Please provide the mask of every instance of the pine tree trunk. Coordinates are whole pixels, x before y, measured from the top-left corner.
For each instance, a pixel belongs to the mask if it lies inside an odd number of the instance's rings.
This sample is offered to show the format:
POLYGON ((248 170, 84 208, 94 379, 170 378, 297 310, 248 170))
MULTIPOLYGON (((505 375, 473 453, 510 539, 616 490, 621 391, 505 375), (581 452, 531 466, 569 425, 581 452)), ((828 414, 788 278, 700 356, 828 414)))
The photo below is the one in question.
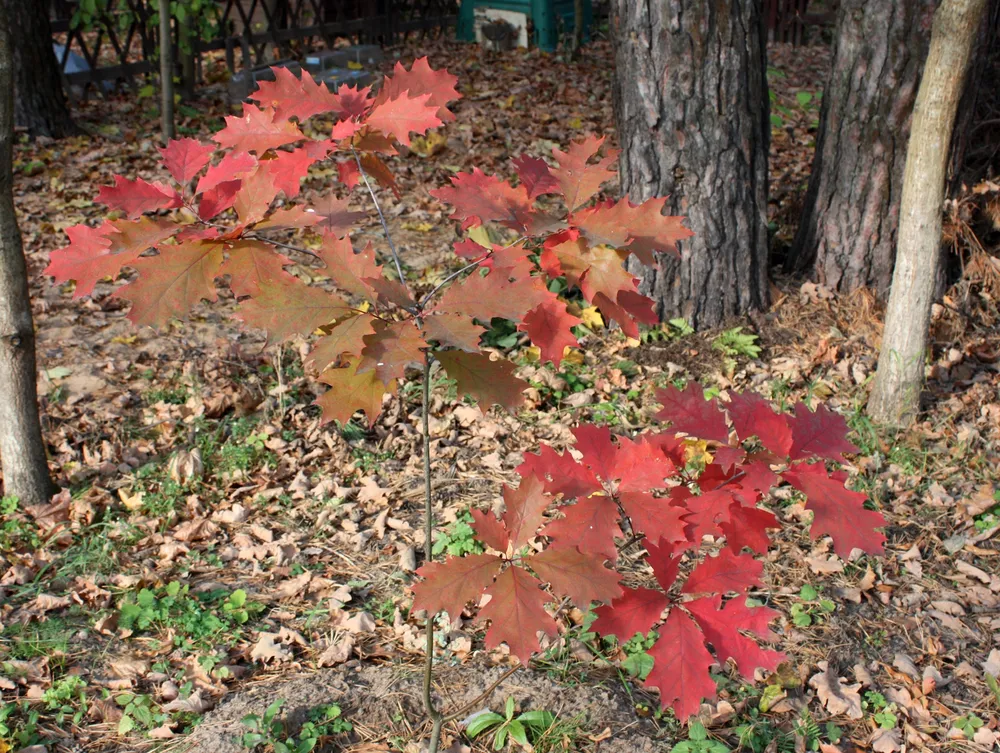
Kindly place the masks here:
POLYGON ((31 135, 58 138, 75 135, 78 131, 72 120, 63 88, 58 62, 54 54, 52 34, 48 13, 49 4, 41 0, 0 0, 5 5, 14 48, 15 92, 15 120, 18 125, 26 127, 31 135))
POLYGON ((630 267, 643 281, 640 290, 654 298, 661 319, 682 315, 695 328, 716 327, 735 316, 765 308, 768 302, 767 167, 769 127, 762 0, 612 0, 612 32, 615 54, 615 111, 622 151, 620 169, 623 190, 635 201, 669 194, 669 213, 686 215, 695 237, 683 243, 681 261, 664 256, 658 268, 630 267))
POLYGON ((929 42, 931 17, 939 0, 842 0, 838 15, 837 37, 832 68, 824 90, 817 146, 803 213, 787 266, 792 272, 807 272, 833 290, 845 292, 868 286, 885 295, 892 277, 910 118, 929 42))
POLYGON ((35 341, 24 256, 13 203, 13 91, 14 63, 6 8, 0 3, 0 457, 5 495, 12 495, 29 504, 47 502, 54 490, 49 474, 44 443, 40 428, 36 389, 35 341))
POLYGON ((170 0, 159 0, 159 44, 160 66, 161 100, 161 127, 164 144, 175 137, 174 100, 173 63, 173 40, 171 30, 170 0))
POLYGON ((934 17, 930 49, 915 106, 902 189, 897 255, 879 361, 868 411, 875 420, 896 425, 911 424, 918 412, 923 384, 928 334, 936 271, 940 264, 943 201, 952 134, 975 39, 984 15, 987 0, 943 0, 934 17))

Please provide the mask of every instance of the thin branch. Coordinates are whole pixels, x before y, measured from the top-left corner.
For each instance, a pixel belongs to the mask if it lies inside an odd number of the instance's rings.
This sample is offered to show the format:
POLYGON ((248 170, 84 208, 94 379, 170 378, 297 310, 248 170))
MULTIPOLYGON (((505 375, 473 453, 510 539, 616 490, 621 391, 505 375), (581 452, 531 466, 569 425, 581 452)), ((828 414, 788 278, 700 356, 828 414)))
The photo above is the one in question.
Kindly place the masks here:
POLYGON ((435 294, 448 283, 465 272, 478 266, 493 254, 493 251, 489 251, 478 259, 464 266, 460 269, 448 275, 426 295, 418 302, 418 307, 422 309, 435 294))
POLYGON ((244 236, 246 239, 256 240, 307 255, 318 260, 323 259, 319 255, 307 249, 299 247, 280 241, 265 237, 255 233, 244 236))
POLYGON ((351 149, 361 176, 370 194, 380 219, 394 262, 399 278, 401 284, 406 288, 406 281, 402 271, 400 258, 392 240, 388 225, 377 198, 361 162, 360 156, 352 144, 351 149))

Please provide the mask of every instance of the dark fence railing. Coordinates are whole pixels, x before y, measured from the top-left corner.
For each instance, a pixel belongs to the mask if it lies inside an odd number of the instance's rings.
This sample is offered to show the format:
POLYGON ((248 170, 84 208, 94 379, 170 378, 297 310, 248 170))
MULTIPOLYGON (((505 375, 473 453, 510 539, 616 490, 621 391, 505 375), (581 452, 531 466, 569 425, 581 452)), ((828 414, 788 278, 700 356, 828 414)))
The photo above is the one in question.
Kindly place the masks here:
MULTIPOLYGON (((311 48, 321 43, 331 46, 341 38, 358 43, 391 44, 412 33, 438 33, 454 25, 457 13, 457 0, 218 0, 210 7, 209 28, 214 29, 211 39, 194 39, 191 44, 196 58, 208 51, 241 49, 248 58, 240 60, 243 67, 290 56, 295 45, 311 48)), ((68 84, 81 87, 96 83, 102 89, 106 82, 115 82, 157 70, 158 29, 150 21, 158 0, 115 0, 84 29, 72 23, 78 0, 52 0, 52 26, 61 66, 68 84)), ((229 53, 227 60, 231 70, 235 67, 235 56, 229 53)))

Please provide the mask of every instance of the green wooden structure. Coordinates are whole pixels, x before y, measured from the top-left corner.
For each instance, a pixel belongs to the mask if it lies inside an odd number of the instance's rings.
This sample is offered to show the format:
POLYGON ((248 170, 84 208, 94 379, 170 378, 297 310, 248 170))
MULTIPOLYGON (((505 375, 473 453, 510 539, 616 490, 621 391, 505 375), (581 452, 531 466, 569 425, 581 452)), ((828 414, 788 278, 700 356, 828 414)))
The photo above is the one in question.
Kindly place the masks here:
MULTIPOLYGON (((572 34, 575 27, 575 0, 462 0, 457 25, 457 39, 464 41, 476 41, 475 25, 477 16, 488 10, 524 14, 530 23, 530 32, 528 36, 528 44, 550 52, 555 50, 559 43, 560 34, 572 34)), ((589 32, 593 13, 592 0, 583 0, 583 21, 584 41, 589 40, 589 32)))

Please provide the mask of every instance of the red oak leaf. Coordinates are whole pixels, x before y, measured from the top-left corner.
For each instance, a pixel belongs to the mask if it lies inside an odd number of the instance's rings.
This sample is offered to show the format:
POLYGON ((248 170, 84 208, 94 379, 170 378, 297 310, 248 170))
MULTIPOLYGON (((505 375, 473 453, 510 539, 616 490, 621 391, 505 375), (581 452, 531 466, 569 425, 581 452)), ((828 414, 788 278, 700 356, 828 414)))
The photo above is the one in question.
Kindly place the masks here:
POLYGON ((668 605, 668 600, 665 594, 656 590, 644 588, 626 589, 622 597, 614 600, 610 605, 602 606, 595 610, 596 620, 591 624, 591 629, 601 635, 614 635, 622 643, 630 639, 637 633, 645 636, 660 619, 661 615, 668 605))
POLYGON ((653 323, 660 321, 652 312, 652 301, 633 291, 622 290, 618 292, 617 302, 614 302, 602 293, 597 293, 591 303, 599 308, 604 318, 617 322, 627 336, 634 339, 638 339, 640 335, 638 327, 638 322, 653 323))
POLYGON ((172 245, 167 244, 159 246, 159 255, 155 257, 143 257, 130 264, 139 272, 139 278, 118 290, 114 296, 133 302, 128 317, 136 326, 148 325, 154 327, 162 326, 172 317, 183 317, 197 303, 203 299, 213 301, 218 298, 213 279, 218 276, 223 260, 223 245, 216 242, 193 241, 172 245))
POLYGON ((661 539, 659 543, 654 545, 649 539, 643 539, 642 544, 647 553, 646 561, 652 569, 656 580, 665 591, 669 591, 676 580, 679 570, 682 554, 686 547, 661 539))
POLYGON ((407 92, 412 96, 429 95, 428 104, 438 106, 437 116, 444 122, 454 121, 455 117, 445 106, 450 102, 462 97, 455 87, 458 78, 444 70, 432 70, 426 56, 414 61, 409 72, 401 62, 397 62, 391 76, 386 76, 377 101, 386 101, 397 98, 400 94, 407 92))
POLYGON ((289 68, 272 66, 271 70, 275 75, 275 81, 260 81, 257 90, 251 94, 249 98, 259 102, 262 107, 272 107, 275 112, 275 120, 279 122, 294 117, 301 123, 310 117, 317 114, 340 111, 340 99, 328 89, 325 84, 316 82, 308 72, 303 71, 300 79, 289 68))
POLYGON ((528 192, 529 199, 533 200, 541 195, 561 192, 560 182, 553 176, 548 165, 544 160, 526 155, 522 155, 512 160, 521 182, 528 192))
POLYGON ((205 145, 193 138, 171 139, 165 148, 159 148, 165 166, 176 181, 186 187, 201 170, 208 164, 215 149, 214 145, 205 145))
POLYGON ((577 346, 578 342, 571 329, 582 322, 579 318, 568 313, 565 303, 556 298, 544 302, 528 312, 518 326, 518 330, 527 332, 532 343, 540 348, 542 361, 549 361, 558 366, 561 362, 565 348, 577 346))
POLYGON ((552 501, 551 497, 544 492, 541 480, 532 475, 523 478, 516 489, 505 485, 504 490, 505 512, 501 519, 508 534, 511 546, 516 551, 529 542, 536 534, 538 528, 544 520, 544 512, 552 501))
POLYGON ((567 208, 571 211, 586 202, 598 192, 602 184, 616 177, 616 172, 608 168, 615 163, 618 153, 616 149, 607 149, 604 157, 595 164, 588 164, 589 160, 596 155, 605 141, 605 137, 590 136, 572 142, 566 153, 553 148, 553 155, 560 167, 551 169, 550 173, 560 185, 560 192, 565 198, 567 208))
POLYGON ((703 387, 691 381, 682 392, 672 385, 656 391, 655 398, 663 407, 655 416, 658 420, 670 422, 672 431, 683 432, 694 438, 717 441, 728 445, 729 433, 724 414, 720 411, 718 399, 705 400, 703 387))
POLYGON ((426 338, 438 341, 441 345, 454 347, 469 352, 478 352, 480 337, 486 331, 484 327, 476 324, 467 316, 455 313, 438 313, 425 316, 422 321, 426 338))
POLYGON ((682 589, 682 593, 692 594, 701 593, 715 594, 733 591, 743 594, 750 586, 761 585, 760 577, 763 571, 763 563, 746 554, 734 554, 730 549, 723 549, 716 557, 708 557, 696 566, 687 579, 682 589))
POLYGON ((741 471, 744 475, 739 484, 746 489, 754 490, 766 495, 779 479, 778 475, 771 469, 770 464, 766 458, 763 459, 759 456, 751 455, 741 467, 741 471))
POLYGON ((372 103, 371 95, 371 87, 360 87, 356 85, 350 86, 340 86, 334 95, 338 101, 337 111, 339 119, 355 119, 363 117, 372 103))
POLYGON ((257 167, 259 163, 255 156, 246 152, 230 152, 225 154, 218 164, 210 167, 198 182, 195 193, 200 194, 211 190, 221 184, 239 180, 251 174, 257 167))
POLYGON ((53 276, 57 282, 76 280, 74 298, 91 294, 97 282, 105 278, 115 279, 123 266, 129 265, 145 251, 168 238, 177 231, 177 226, 160 220, 143 217, 135 221, 119 220, 111 222, 107 221, 97 228, 81 225, 72 226, 65 231, 71 242, 67 247, 53 251, 44 274, 53 276))
POLYGON ((545 610, 544 605, 548 599, 545 593, 540 590, 542 583, 519 567, 510 567, 499 575, 487 592, 492 598, 480 611, 480 619, 489 619, 491 623, 485 637, 485 645, 489 648, 495 648, 505 642, 509 646, 511 654, 519 658, 524 665, 529 662, 532 655, 541 648, 536 634, 540 631, 554 637, 558 632, 557 624, 545 610))
POLYGON ((539 454, 525 454, 523 463, 515 470, 522 478, 532 473, 544 481, 546 492, 555 495, 562 494, 565 499, 588 497, 592 494, 603 490, 602 484, 587 467, 578 462, 568 453, 560 454, 547 445, 540 445, 539 454))
POLYGON ((777 414, 768 402, 754 392, 740 393, 730 390, 729 395, 730 401, 725 406, 737 435, 741 441, 756 435, 765 448, 776 455, 783 457, 788 455, 793 442, 792 433, 787 414, 777 414))
POLYGON ((677 472, 675 464, 664 453, 662 449, 646 437, 642 437, 634 441, 626 437, 618 437, 619 446, 614 463, 614 476, 620 480, 618 487, 619 491, 644 491, 663 487, 665 479, 676 476, 677 472))
POLYGON ((374 292, 376 301, 384 305, 393 304, 407 310, 413 310, 415 303, 408 290, 401 282, 383 277, 369 277, 362 280, 374 292))
POLYGON ((198 210, 199 218, 204 221, 210 220, 233 206, 236 194, 241 186, 241 180, 223 182, 201 194, 198 210))
POLYGON ((297 205, 279 208, 274 211, 264 220, 255 226, 255 230, 274 229, 304 228, 313 227, 324 222, 324 218, 311 209, 297 205))
POLYGON ((275 112, 269 108, 263 110, 252 104, 243 103, 243 116, 226 116, 225 120, 226 126, 212 137, 223 148, 230 147, 237 151, 255 151, 259 157, 269 149, 298 141, 304 138, 297 125, 289 121, 275 118, 275 112))
POLYGON ((608 427, 601 427, 591 424, 585 424, 570 429, 576 440, 575 447, 583 454, 583 462, 606 482, 615 481, 618 447, 608 427))
MULTIPOLYGON (((586 298, 593 302, 598 293, 602 294, 612 301, 616 300, 620 291, 635 291, 636 279, 625 267, 623 256, 614 249, 602 246, 593 248, 583 257, 578 260, 580 265, 584 268, 580 278, 580 288, 586 298)), ((563 268, 566 269, 566 263, 563 259, 563 268)))
POLYGON ((307 285, 294 276, 284 272, 280 277, 267 280, 254 297, 242 301, 235 314, 249 326, 266 330, 269 342, 279 342, 296 335, 307 335, 322 326, 352 313, 352 309, 340 298, 320 288, 307 285))
POLYGON ((686 613, 674 607, 670 612, 665 623, 658 630, 660 637, 649 652, 655 663, 644 683, 645 687, 659 689, 661 697, 661 704, 664 709, 672 707, 678 720, 685 721, 699 710, 701 700, 715 698, 716 686, 709 673, 709 667, 715 662, 705 645, 705 637, 698 625, 686 613))
POLYGON ((316 253, 325 264, 326 272, 337 287, 350 294, 374 300, 374 295, 366 279, 380 277, 382 268, 376 261, 373 247, 370 242, 361 252, 356 253, 349 238, 345 237, 339 239, 332 234, 326 234, 323 239, 322 245, 316 253))
POLYGON ((693 235, 692 231, 682 225, 683 217, 662 216, 662 210, 666 203, 666 198, 653 199, 636 206, 626 197, 616 203, 609 200, 592 208, 576 212, 570 218, 570 224, 580 229, 592 245, 604 244, 636 255, 644 264, 651 266, 655 263, 654 250, 678 255, 676 243, 693 235))
POLYGON ((814 539, 822 535, 829 535, 833 538, 834 551, 846 560, 855 547, 869 553, 882 553, 885 536, 874 529, 886 526, 886 521, 880 513, 865 509, 866 495, 845 489, 846 474, 828 474, 822 462, 811 465, 798 464, 793 470, 785 471, 782 475, 792 486, 804 493, 807 499, 806 508, 815 512, 810 533, 814 539))
POLYGON ((398 186, 392 173, 387 165, 374 155, 369 153, 363 153, 360 158, 361 164, 366 174, 373 177, 383 188, 387 188, 393 191, 397 198, 401 196, 398 186))
POLYGON ((689 513, 686 509, 671 504, 668 498, 656 498, 650 493, 634 491, 624 491, 619 494, 620 501, 632 525, 633 533, 642 532, 651 541, 659 542, 665 540, 670 543, 688 542, 689 538, 687 531, 690 526, 684 517, 689 513))
POLYGON ((419 330, 412 321, 394 322, 388 325, 377 321, 374 325, 375 333, 363 337, 364 345, 357 371, 358 375, 374 368, 380 381, 387 383, 403 377, 407 366, 413 363, 422 362, 424 355, 422 349, 428 347, 419 330))
POLYGON ((339 199, 332 195, 328 195, 314 204, 315 213, 324 219, 320 227, 327 235, 339 238, 345 237, 354 224, 368 216, 363 212, 352 211, 348 209, 349 198, 339 199))
POLYGON ((424 134, 429 130, 443 124, 437 116, 438 107, 430 103, 431 94, 414 95, 409 92, 402 92, 395 98, 376 104, 365 121, 369 127, 378 129, 388 136, 396 138, 401 144, 410 145, 410 133, 424 134))
POLYGON ((96 200, 110 208, 124 211, 131 220, 146 212, 177 208, 183 205, 181 197, 174 189, 161 183, 150 183, 140 178, 132 181, 116 174, 114 186, 101 186, 96 200))
POLYGON ((766 636, 772 635, 766 627, 768 622, 778 617, 780 613, 766 607, 748 607, 743 597, 732 598, 720 610, 721 595, 686 602, 685 607, 693 616, 704 632, 704 636, 712 646, 720 662, 724 662, 731 658, 743 677, 752 682, 757 666, 773 672, 786 657, 781 653, 761 648, 756 642, 738 632, 741 629, 750 629, 750 625, 763 625, 766 636))
POLYGON ((322 421, 327 422, 335 419, 343 425, 347 424, 356 411, 361 410, 365 412, 368 420, 369 427, 373 426, 375 421, 380 413, 384 394, 395 390, 395 381, 387 385, 379 381, 374 371, 358 375, 356 371, 358 362, 356 358, 343 368, 327 369, 318 379, 332 388, 316 399, 316 404, 322 408, 322 421))
POLYGON ((501 559, 489 554, 474 554, 461 557, 448 557, 444 563, 426 563, 415 573, 424 579, 412 586, 414 611, 423 610, 433 615, 443 611, 447 612, 453 624, 458 622, 465 607, 470 601, 478 602, 486 588, 490 586, 502 563, 501 559))
POLYGON ((229 257, 219 271, 219 275, 230 274, 230 288, 237 297, 256 295, 260 293, 262 285, 271 280, 281 278, 284 274, 283 267, 291 263, 289 259, 276 251, 272 246, 261 241, 241 239, 228 246, 229 257))
POLYGON ((300 181, 308 175, 309 166, 322 157, 310 155, 306 149, 297 149, 293 151, 278 150, 274 158, 260 162, 260 170, 267 173, 272 179, 278 191, 283 191, 287 198, 293 198, 300 193, 300 181))
POLYGON ((568 597, 581 609, 587 608, 592 601, 609 601, 622 595, 623 591, 618 583, 619 577, 615 571, 604 567, 601 561, 589 554, 582 553, 576 546, 571 548, 550 548, 532 556, 527 563, 534 572, 544 581, 548 582, 555 594, 568 597))
MULTIPOLYGON (((727 486, 715 489, 711 488, 699 495, 687 497, 684 501, 684 506, 689 512, 687 520, 693 527, 692 535, 695 540, 699 540, 706 535, 718 535, 721 531, 719 524, 730 521, 731 506, 737 501, 736 494, 738 487, 727 486)), ((709 485, 703 474, 698 481, 704 481, 704 486, 709 485)))
POLYGON ((507 531, 502 522, 491 512, 486 512, 473 508, 470 512, 473 519, 472 528, 481 542, 501 553, 507 553, 510 541, 507 531))
POLYGON ((589 554, 596 554, 613 562, 617 560, 618 552, 613 539, 625 537, 618 525, 618 511, 613 501, 606 497, 593 497, 577 501, 575 504, 560 506, 557 511, 564 513, 565 517, 551 522, 542 530, 552 541, 550 548, 561 549, 576 547, 589 554))
POLYGON ((524 278, 513 282, 494 271, 484 276, 476 272, 451 284, 441 297, 433 311, 456 313, 488 323, 495 316, 518 322, 532 309, 548 300, 555 298, 555 294, 549 292, 540 278, 524 278))
POLYGON ((429 192, 436 198, 455 207, 451 219, 462 220, 462 230, 496 220, 515 229, 524 227, 523 217, 531 213, 531 205, 526 188, 522 185, 516 188, 496 176, 488 176, 477 168, 471 173, 459 173, 452 178, 452 185, 429 192))
POLYGON ((727 541, 727 545, 738 552, 745 547, 758 554, 763 554, 769 549, 770 541, 766 529, 780 528, 780 524, 776 517, 769 511, 754 507, 747 507, 736 503, 731 506, 728 520, 721 522, 719 526, 727 541))
POLYGON ((337 162, 338 175, 340 179, 349 189, 353 189, 361 180, 361 173, 355 160, 345 160, 337 162))
POLYGON ((340 322, 325 336, 314 345, 305 363, 321 371, 325 369, 346 353, 355 357, 359 356, 364 346, 363 338, 374 332, 372 325, 373 320, 370 316, 358 315, 349 317, 340 322))
POLYGON ((794 416, 791 420, 792 442, 789 454, 791 461, 811 456, 834 459, 840 462, 846 462, 841 453, 856 454, 860 450, 845 438, 849 429, 843 417, 831 411, 822 404, 818 405, 815 412, 810 411, 804 403, 800 402, 795 405, 794 416))
POLYGON ((271 174, 264 170, 260 169, 241 181, 241 185, 234 198, 234 207, 240 222, 244 226, 252 225, 263 219, 278 191, 271 174))

